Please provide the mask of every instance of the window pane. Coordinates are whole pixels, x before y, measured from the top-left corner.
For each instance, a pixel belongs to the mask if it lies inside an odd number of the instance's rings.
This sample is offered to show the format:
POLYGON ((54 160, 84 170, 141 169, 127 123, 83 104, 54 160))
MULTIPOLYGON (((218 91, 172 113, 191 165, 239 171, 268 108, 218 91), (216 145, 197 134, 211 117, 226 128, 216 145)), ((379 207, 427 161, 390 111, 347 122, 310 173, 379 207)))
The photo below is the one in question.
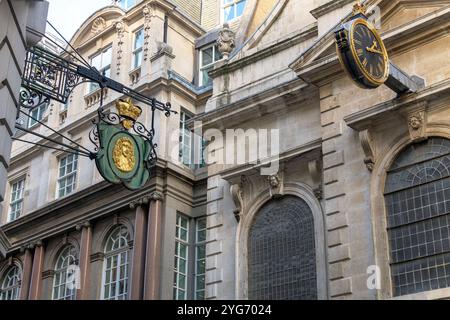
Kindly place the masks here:
POLYGON ((99 70, 102 68, 102 58, 101 54, 99 54, 95 56, 91 59, 91 65, 99 70))
POLYGON ((212 78, 211 80, 208 74, 208 73, 214 68, 210 67, 203 70, 202 71, 202 84, 203 86, 210 85, 212 82, 212 78))
POLYGON ((187 246, 182 244, 180 246, 180 257, 187 257, 187 246))
POLYGON ((292 196, 286 196, 268 202, 261 208, 255 218, 249 231, 248 242, 248 298, 252 300, 317 300, 317 294, 316 256, 315 241, 314 217, 311 209, 303 199, 292 196))
POLYGON ((243 13, 244 9, 245 9, 246 1, 242 1, 238 3, 237 2, 236 9, 236 17, 240 17, 243 13))
POLYGON ((103 68, 111 64, 112 58, 112 47, 110 47, 105 51, 104 52, 102 56, 102 63, 101 68, 103 68))
POLYGON ((211 48, 204 49, 202 52, 202 61, 201 65, 204 66, 206 66, 212 63, 213 63, 213 47, 209 47, 211 48))
POLYGON ((231 6, 224 8, 224 20, 225 22, 235 19, 234 8, 235 10, 234 5, 231 5, 231 6))
POLYGON ((143 28, 135 33, 135 38, 134 49, 142 48, 144 41, 144 35, 143 28))
POLYGON ((410 145, 396 158, 387 175, 385 189, 385 200, 390 251, 391 273, 394 295, 399 296, 450 287, 449 273, 450 269, 450 188, 450 176, 449 172, 450 164, 450 140, 439 138, 430 138, 428 140, 410 145))
POLYGON ((223 57, 223 56, 216 46, 214 51, 215 53, 215 62, 220 61, 223 57))
POLYGON ((139 68, 137 67, 141 66, 142 62, 142 56, 143 52, 144 51, 140 50, 134 53, 134 57, 133 68, 139 68))

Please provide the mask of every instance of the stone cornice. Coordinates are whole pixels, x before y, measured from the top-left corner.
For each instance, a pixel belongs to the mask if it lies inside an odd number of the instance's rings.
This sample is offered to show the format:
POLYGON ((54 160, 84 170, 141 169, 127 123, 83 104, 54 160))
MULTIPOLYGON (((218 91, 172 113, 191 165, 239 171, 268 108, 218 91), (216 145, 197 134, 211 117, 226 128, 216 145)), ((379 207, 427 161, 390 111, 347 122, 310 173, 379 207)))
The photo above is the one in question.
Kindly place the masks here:
POLYGON ((313 15, 313 17, 317 19, 324 15, 344 6, 350 3, 354 2, 354 0, 332 0, 334 1, 329 1, 326 3, 309 12, 313 15))
POLYGON ((304 30, 301 30, 297 33, 277 42, 270 46, 261 50, 259 50, 254 53, 250 55, 224 65, 218 68, 213 70, 209 73, 212 78, 215 78, 224 74, 232 72, 243 68, 246 66, 271 56, 298 44, 317 35, 318 29, 317 24, 313 24, 309 26, 304 30))
POLYGON ((170 186, 160 184, 166 180, 167 175, 171 175, 191 185, 195 185, 195 175, 190 174, 190 179, 184 175, 184 171, 168 162, 158 160, 156 175, 144 189, 131 193, 121 186, 111 185, 104 181, 91 186, 66 197, 52 202, 37 210, 26 214, 14 221, 0 227, 6 236, 17 240, 8 247, 7 252, 18 250, 22 247, 61 234, 88 226, 87 222, 91 223, 96 220, 109 215, 120 210, 130 210, 130 203, 137 202, 147 196, 150 202, 153 196, 154 200, 162 199, 165 195, 178 199, 184 203, 193 206, 192 196, 170 186), (45 228, 38 228, 46 224, 45 228), (17 234, 22 235, 19 240, 17 234))
MULTIPOLYGON (((199 115, 190 122, 194 125, 194 121, 201 121, 203 129, 207 129, 214 126, 218 129, 223 128, 227 126, 233 125, 234 122, 241 122, 245 120, 245 115, 253 117, 260 107, 266 103, 271 102, 276 105, 274 102, 278 99, 283 99, 283 96, 288 96, 293 100, 290 102, 297 102, 308 98, 308 94, 298 94, 301 92, 309 89, 309 85, 300 79, 296 78, 292 80, 283 83, 279 83, 274 88, 267 89, 262 92, 258 92, 252 95, 210 111, 199 115)), ((284 108, 287 102, 286 100, 282 100, 284 108)), ((229 94, 232 95, 233 91, 229 94)))
MULTIPOLYGON (((450 8, 446 7, 434 12, 423 16, 406 24, 385 32, 382 36, 389 50, 391 56, 402 52, 424 44, 434 40, 438 37, 448 34, 450 30, 450 8)), ((316 58, 322 50, 334 47, 334 38, 331 33, 322 37, 317 43, 290 65, 300 78, 309 83, 319 83, 324 80, 331 81, 338 75, 343 75, 343 70, 339 63, 336 52, 320 58, 316 58)))
POLYGON ((0 258, 2 258, 6 257, 6 253, 7 253, 10 247, 10 245, 9 241, 7 237, 4 233, 1 227, 0 230, 0 258))
MULTIPOLYGON (((293 149, 288 150, 282 153, 278 158, 280 164, 301 156, 305 156, 307 154, 311 154, 311 160, 319 157, 322 146, 322 139, 318 138, 307 143, 299 146, 293 149)), ((261 163, 256 165, 250 164, 246 164, 227 169, 219 173, 222 178, 233 183, 239 180, 242 175, 248 175, 259 174, 261 168, 269 166, 271 162, 278 159, 268 159, 261 161, 261 163)))
MULTIPOLYGON (((103 13, 107 10, 111 10, 122 14, 121 19, 125 21, 129 21, 140 15, 144 20, 144 16, 142 13, 143 8, 148 4, 157 6, 174 18, 175 18, 177 22, 183 25, 198 37, 206 32, 202 27, 183 12, 176 7, 172 2, 163 0, 152 0, 150 1, 143 1, 132 8, 127 12, 123 11, 120 7, 112 5, 103 8, 94 13, 86 20, 85 20, 69 43, 73 44, 75 39, 80 35, 82 30, 103 13)), ((103 37, 110 32, 115 30, 114 23, 113 23, 101 32, 82 43, 77 45, 77 49, 80 50, 96 42, 99 38, 103 37)))
POLYGON ((450 79, 449 79, 423 89, 416 93, 411 94, 382 103, 346 116, 344 119, 348 126, 357 131, 362 131, 370 128, 375 123, 380 120, 386 121, 388 115, 396 112, 400 109, 417 106, 424 103, 428 105, 431 110, 433 107, 433 102, 440 99, 450 97, 450 79))

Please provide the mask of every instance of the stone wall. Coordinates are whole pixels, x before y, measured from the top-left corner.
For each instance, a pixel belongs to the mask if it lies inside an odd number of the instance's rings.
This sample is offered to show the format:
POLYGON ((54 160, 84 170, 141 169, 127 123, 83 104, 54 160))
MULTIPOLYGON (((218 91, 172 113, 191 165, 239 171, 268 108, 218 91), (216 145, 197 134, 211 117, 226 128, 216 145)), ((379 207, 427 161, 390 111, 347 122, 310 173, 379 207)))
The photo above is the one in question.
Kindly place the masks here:
POLYGON ((26 50, 27 47, 36 44, 39 39, 30 36, 26 30, 26 26, 37 28, 39 32, 44 32, 45 24, 48 8, 48 3, 45 1, 20 1, 4 0, 0 2, 0 66, 0 99, 1 103, 0 114, 0 202, 4 200, 6 182, 7 180, 7 172, 10 162, 10 155, 12 142, 11 137, 15 131, 14 126, 16 118, 18 114, 18 98, 26 50))

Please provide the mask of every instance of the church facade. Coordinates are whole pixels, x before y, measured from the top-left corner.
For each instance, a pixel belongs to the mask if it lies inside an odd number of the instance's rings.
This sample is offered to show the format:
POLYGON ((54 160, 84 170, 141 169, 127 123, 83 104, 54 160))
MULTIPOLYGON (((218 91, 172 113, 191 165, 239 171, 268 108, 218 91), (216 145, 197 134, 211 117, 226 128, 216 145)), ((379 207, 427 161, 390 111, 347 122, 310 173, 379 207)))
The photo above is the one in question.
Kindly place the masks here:
MULTIPOLYGON (((171 102, 175 115, 155 114, 155 120, 144 104, 141 120, 145 125, 155 121, 158 159, 149 182, 142 190, 133 192, 104 182, 91 159, 14 141, 4 201, 0 205, 0 245, 5 252, 0 261, 0 299, 363 299, 441 299, 450 298, 450 100, 450 1, 368 0, 363 2, 387 49, 390 62, 414 79, 421 79, 421 85, 415 92, 398 94, 384 85, 372 90, 357 87, 343 67, 336 51, 335 30, 353 13, 355 1, 296 0, 119 1, 96 12, 82 24, 70 43, 99 71, 141 93, 171 102)), ((59 139, 46 125, 63 133, 86 148, 93 148, 88 136, 99 105, 113 110, 115 101, 125 97, 87 82, 74 90, 68 104, 51 103, 31 111, 31 116, 17 120, 30 130, 59 139)), ((17 138, 54 146, 29 134, 17 133, 17 138)))

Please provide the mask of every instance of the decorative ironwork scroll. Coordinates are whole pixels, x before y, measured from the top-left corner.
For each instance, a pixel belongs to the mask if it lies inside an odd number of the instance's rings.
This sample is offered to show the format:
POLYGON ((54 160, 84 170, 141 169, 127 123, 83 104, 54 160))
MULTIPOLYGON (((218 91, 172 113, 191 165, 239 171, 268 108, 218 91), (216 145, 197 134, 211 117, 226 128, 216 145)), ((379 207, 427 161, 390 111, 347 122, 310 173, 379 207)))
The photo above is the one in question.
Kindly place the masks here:
POLYGON ((33 47, 27 52, 24 71, 22 78, 22 88, 20 96, 20 103, 23 108, 33 108, 51 99, 53 99, 65 104, 74 88, 81 83, 88 81, 78 74, 78 66, 52 53, 38 47, 33 47))

